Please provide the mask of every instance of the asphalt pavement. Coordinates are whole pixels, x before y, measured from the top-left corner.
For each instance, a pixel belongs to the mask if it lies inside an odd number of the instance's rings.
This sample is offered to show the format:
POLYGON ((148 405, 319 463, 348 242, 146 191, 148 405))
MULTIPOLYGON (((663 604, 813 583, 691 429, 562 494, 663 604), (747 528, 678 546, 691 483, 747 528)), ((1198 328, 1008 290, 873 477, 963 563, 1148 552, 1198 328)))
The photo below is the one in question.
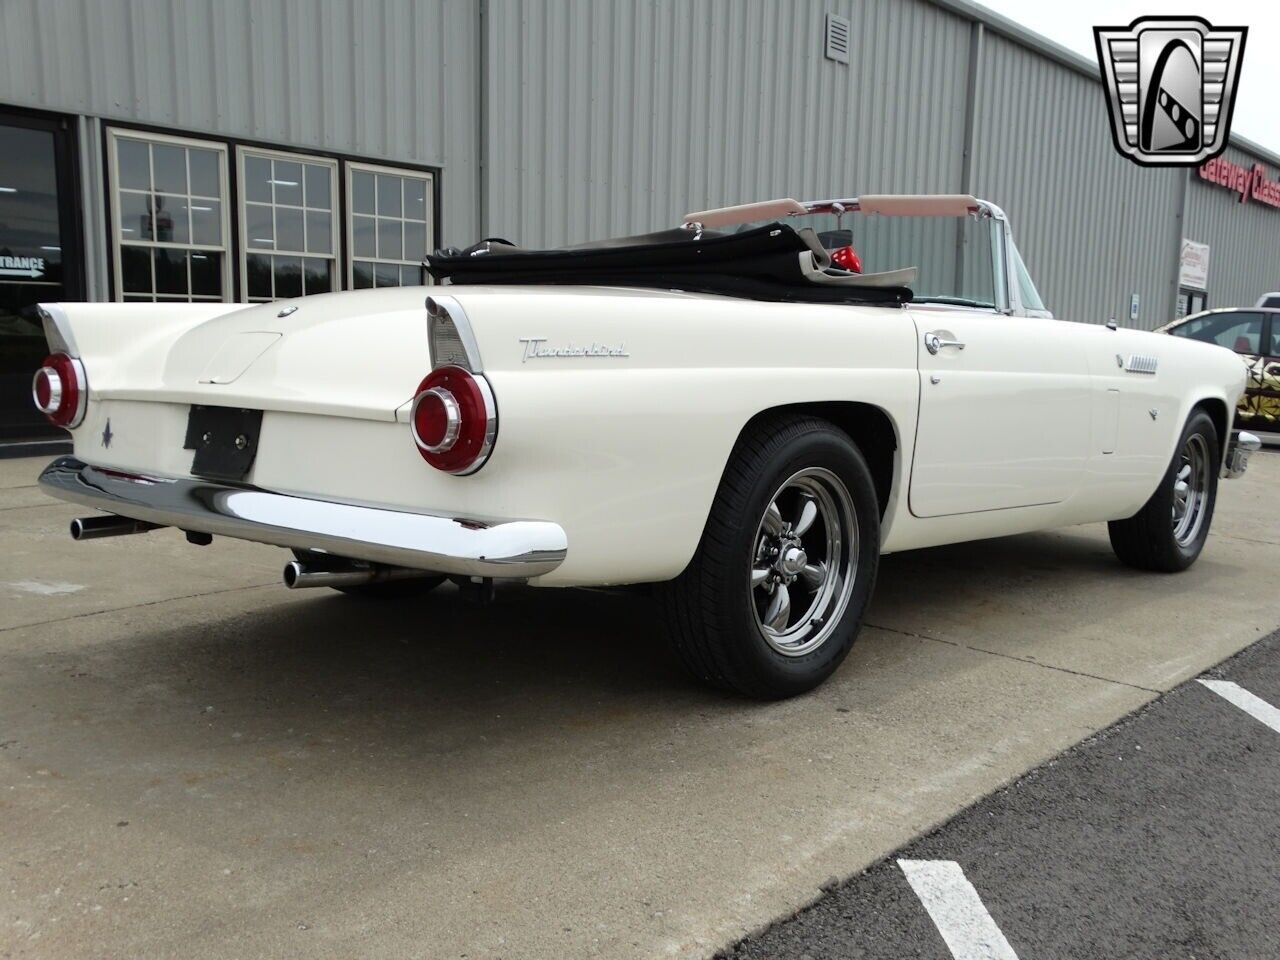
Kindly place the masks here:
POLYGON ((937 829, 827 892, 817 903, 722 954, 734 960, 784 960, 788 958, 934 960, 965 956, 1003 958, 1234 958, 1258 960, 1280 956, 1280 728, 1280 634, 1274 634, 1204 675, 1229 696, 1241 689, 1271 707, 1270 726, 1194 679, 985 799, 937 829), (941 877, 965 877, 973 893, 915 889, 922 863, 941 877), (975 942, 984 948, 966 955, 975 942))

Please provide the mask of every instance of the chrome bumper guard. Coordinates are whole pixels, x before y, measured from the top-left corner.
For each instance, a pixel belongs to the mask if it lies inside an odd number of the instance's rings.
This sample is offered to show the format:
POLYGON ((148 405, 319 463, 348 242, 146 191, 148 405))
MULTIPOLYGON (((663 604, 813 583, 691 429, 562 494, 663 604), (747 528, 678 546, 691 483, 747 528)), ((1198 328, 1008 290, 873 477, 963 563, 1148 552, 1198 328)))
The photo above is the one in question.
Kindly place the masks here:
POLYGON ((1243 475, 1246 471, 1250 454, 1261 448, 1261 440, 1255 435, 1251 433, 1237 430, 1232 432, 1231 438, 1228 444, 1223 466, 1223 476, 1227 478, 1237 478, 1243 475))
POLYGON ((465 576, 524 579, 546 574, 558 567, 567 554, 567 539, 562 527, 552 522, 520 520, 487 522, 309 499, 197 479, 176 479, 135 474, 89 465, 73 457, 61 457, 49 465, 38 480, 44 491, 54 497, 144 522, 371 562, 465 576))

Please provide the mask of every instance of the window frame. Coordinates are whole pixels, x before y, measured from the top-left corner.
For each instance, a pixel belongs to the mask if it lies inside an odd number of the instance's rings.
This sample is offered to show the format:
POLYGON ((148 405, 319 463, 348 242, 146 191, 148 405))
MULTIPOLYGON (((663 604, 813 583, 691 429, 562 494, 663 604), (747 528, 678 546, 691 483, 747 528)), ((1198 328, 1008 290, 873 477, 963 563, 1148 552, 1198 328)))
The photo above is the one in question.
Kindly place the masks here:
MULTIPOLYGON (((109 210, 108 241, 111 246, 112 281, 111 290, 113 302, 124 302, 122 249, 127 243, 119 237, 122 223, 120 205, 121 184, 118 166, 118 141, 124 139, 146 142, 149 146, 157 143, 183 147, 211 150, 220 156, 219 171, 221 245, 167 243, 153 240, 128 241, 127 245, 149 249, 171 249, 212 252, 222 254, 221 299, 191 299, 190 290, 186 301, 175 299, 155 302, 196 303, 233 302, 234 289, 232 273, 233 249, 230 220, 231 194, 229 145, 226 141, 195 138, 118 125, 106 125, 104 132, 106 142, 109 210)), ((153 276, 151 296, 156 297, 153 276)), ((154 188, 154 160, 151 175, 154 188)))
MULTIPOLYGON (((425 254, 429 255, 436 241, 438 218, 437 173, 434 169, 416 169, 412 167, 398 167, 347 159, 343 164, 344 231, 347 241, 345 248, 345 289, 355 289, 354 282, 355 240, 354 227, 353 173, 361 172, 412 178, 425 181, 424 198, 429 207, 424 218, 427 233, 425 254)), ((373 262, 395 263, 400 266, 413 265, 413 261, 402 259, 396 260, 374 257, 373 262)), ((425 285, 432 285, 433 281, 424 269, 420 271, 425 285)), ((406 218, 400 216, 400 222, 405 222, 406 218)), ((421 260, 416 263, 421 269, 421 260)))
MULTIPOLYGON (((1256 308, 1232 308, 1188 318, 1168 332, 1174 335, 1189 340, 1194 340, 1229 349, 1241 356, 1262 356, 1264 347, 1269 345, 1267 339, 1269 315, 1256 308), (1202 320, 1207 327, 1210 323, 1220 322, 1224 329, 1228 327, 1232 318, 1257 317, 1259 324, 1259 334, 1258 351, 1242 353, 1232 346, 1228 347, 1213 340, 1205 340, 1191 335, 1189 328, 1192 323, 1202 320)), ((1252 322, 1246 319, 1244 323, 1252 322)))
MULTIPOLYGON (((252 253, 270 256, 296 256, 304 260, 308 258, 329 259, 333 262, 333 281, 331 293, 350 288, 343 283, 342 261, 344 249, 340 226, 341 213, 338 208, 342 201, 340 169, 344 164, 336 157, 283 150, 235 142, 236 166, 236 202, 239 276, 237 292, 243 303, 275 302, 275 298, 268 300, 251 300, 249 294, 248 257, 252 253), (331 252, 327 254, 313 254, 300 251, 281 251, 274 249, 250 248, 248 242, 247 204, 254 201, 249 201, 245 187, 245 159, 247 155, 274 160, 279 159, 291 162, 324 165, 330 169, 330 186, 331 252)), ((272 197, 273 225, 277 205, 272 197)))

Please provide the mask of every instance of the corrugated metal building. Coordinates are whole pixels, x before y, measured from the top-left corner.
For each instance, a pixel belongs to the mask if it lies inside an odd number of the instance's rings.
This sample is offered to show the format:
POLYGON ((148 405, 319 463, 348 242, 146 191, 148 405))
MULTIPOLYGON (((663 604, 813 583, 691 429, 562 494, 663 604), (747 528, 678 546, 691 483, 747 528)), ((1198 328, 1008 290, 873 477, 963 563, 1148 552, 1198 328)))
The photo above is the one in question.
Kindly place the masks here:
MULTIPOLYGON (((775 196, 817 197, 879 192, 972 192, 1003 205, 1046 303, 1059 317, 1152 327, 1201 304, 1246 304, 1280 284, 1280 212, 1192 171, 1140 169, 1114 152, 1096 66, 965 0, 8 0, 0 6, 0 259, 0 406, 0 440, 24 439, 40 429, 27 410, 27 381, 44 348, 24 308, 42 299, 264 299, 375 284, 419 282, 422 251, 500 234, 530 247, 668 227, 687 209, 775 196), (1183 239, 1209 246, 1206 290, 1179 284, 1183 239), (849 20, 847 63, 826 56, 826 15, 849 20)), ((1280 157, 1236 139, 1223 158, 1275 180, 1280 157)))

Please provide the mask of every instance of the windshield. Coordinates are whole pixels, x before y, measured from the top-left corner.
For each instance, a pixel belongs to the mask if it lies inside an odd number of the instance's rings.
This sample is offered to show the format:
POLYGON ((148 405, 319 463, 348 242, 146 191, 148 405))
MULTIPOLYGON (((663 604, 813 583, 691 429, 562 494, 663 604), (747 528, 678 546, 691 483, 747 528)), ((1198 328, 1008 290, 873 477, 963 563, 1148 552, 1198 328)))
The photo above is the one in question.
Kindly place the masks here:
MULTIPOLYGON (((810 226, 828 251, 851 244, 861 261, 863 275, 915 267, 918 274, 909 284, 916 302, 946 303, 994 309, 997 305, 992 258, 994 230, 999 229, 999 222, 989 218, 924 216, 890 216, 820 213, 789 218, 783 222, 798 229, 810 226)), ((745 230, 763 224, 749 224, 738 229, 745 230)))
POLYGON ((1044 313, 1048 312, 1029 273, 1022 258, 1015 245, 1010 242, 1009 251, 1018 282, 1019 292, 1023 310, 1030 313, 1044 313))

